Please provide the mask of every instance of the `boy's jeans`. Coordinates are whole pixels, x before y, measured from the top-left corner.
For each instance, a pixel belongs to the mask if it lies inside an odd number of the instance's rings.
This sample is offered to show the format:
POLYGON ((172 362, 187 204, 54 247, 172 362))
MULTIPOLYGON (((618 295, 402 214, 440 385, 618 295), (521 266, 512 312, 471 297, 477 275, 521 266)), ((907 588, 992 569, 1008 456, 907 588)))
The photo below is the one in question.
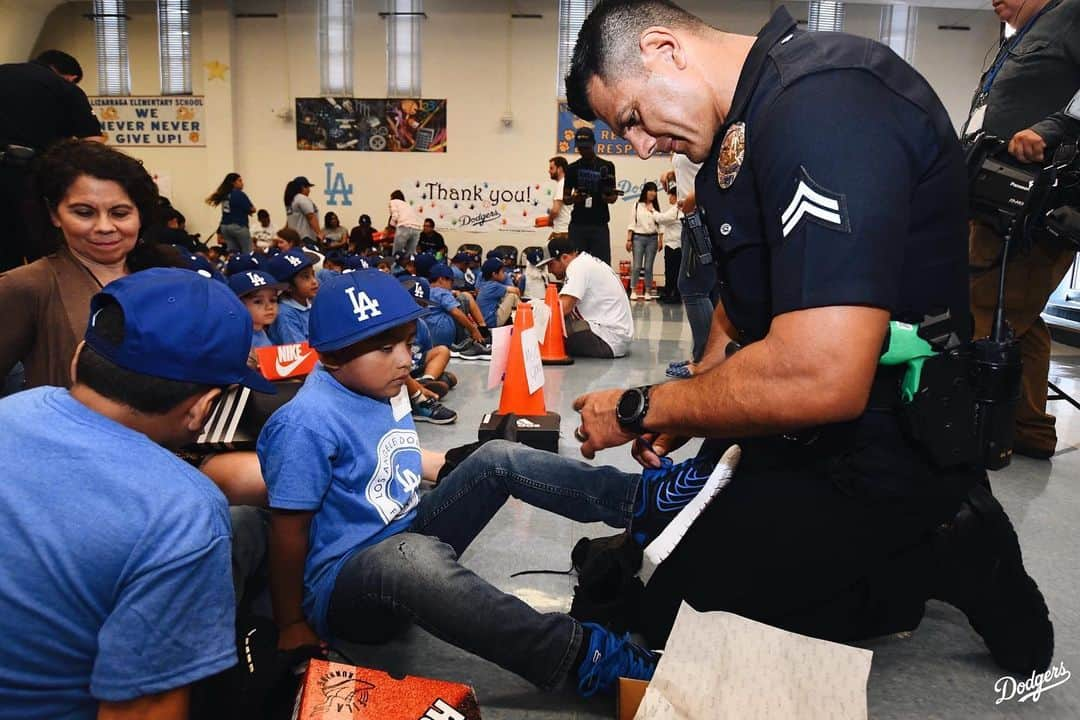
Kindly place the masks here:
POLYGON ((616 528, 628 525, 641 476, 608 467, 598 467, 505 441, 491 441, 477 450, 420 501, 417 517, 409 530, 354 554, 341 569, 331 599, 327 621, 335 635, 347 640, 369 642, 386 639, 402 615, 412 619, 433 635, 517 673, 541 688, 551 689, 577 668, 571 667, 582 642, 582 629, 575 619, 563 613, 540 613, 513 595, 502 592, 459 563, 457 559, 510 496, 580 522, 604 522, 616 528))

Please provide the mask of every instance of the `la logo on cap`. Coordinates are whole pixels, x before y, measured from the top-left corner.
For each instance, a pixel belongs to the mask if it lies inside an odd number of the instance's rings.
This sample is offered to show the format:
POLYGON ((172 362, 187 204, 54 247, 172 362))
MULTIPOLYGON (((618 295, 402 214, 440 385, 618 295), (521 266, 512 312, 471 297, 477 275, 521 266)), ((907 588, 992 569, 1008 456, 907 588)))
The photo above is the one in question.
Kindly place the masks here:
POLYGON ((383 313, 379 308, 379 302, 369 297, 366 292, 360 291, 357 295, 356 288, 348 286, 345 290, 352 304, 354 313, 357 317, 358 322, 363 322, 367 320, 371 317, 377 317, 383 313))
POLYGON ((266 281, 258 274, 254 272, 248 272, 247 275, 253 287, 262 286, 266 284, 266 281))
POLYGON ((294 267, 299 266, 302 262, 302 260, 294 256, 290 255, 285 255, 285 259, 294 267))
POLYGON ((419 283, 414 284, 414 295, 417 297, 422 299, 424 295, 423 286, 419 283))

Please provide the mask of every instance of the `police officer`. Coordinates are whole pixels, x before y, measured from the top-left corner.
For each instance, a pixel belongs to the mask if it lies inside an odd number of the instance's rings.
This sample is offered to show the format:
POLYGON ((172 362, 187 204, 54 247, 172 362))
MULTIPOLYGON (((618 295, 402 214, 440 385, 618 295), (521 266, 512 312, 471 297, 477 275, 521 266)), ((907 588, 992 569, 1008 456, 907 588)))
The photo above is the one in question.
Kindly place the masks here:
POLYGON ((0 237, 0 272, 39 257, 42 251, 28 236, 30 232, 26 225, 22 206, 25 201, 27 169, 33 155, 39 154, 57 140, 73 137, 95 138, 101 136, 101 127, 93 113, 86 96, 78 86, 83 76, 81 67, 75 58, 59 50, 46 50, 30 63, 12 63, 0 65, 0 223, 4 224, 0 237))
MULTIPOLYGON (((1080 0, 995 0, 993 6, 1000 19, 1016 31, 1012 37, 1003 41, 974 94, 965 130, 965 141, 981 130, 1008 142, 1008 152, 1022 163, 1043 163, 1063 139, 1078 136, 1078 125, 1060 112, 1080 86, 1080 0)), ((1050 296, 1072 264, 1076 249, 1064 241, 1044 237, 1029 249, 1011 253, 1007 268, 1006 317, 1019 339, 1023 363, 1023 397, 1016 411, 1014 451, 1040 460, 1053 456, 1057 442, 1054 417, 1046 412, 1051 341, 1048 328, 1040 316, 1050 296)), ((997 301, 1002 238, 989 226, 974 221, 970 232, 971 298, 976 337, 988 335, 997 301)))
MULTIPOLYGON (((693 436, 706 438, 700 454, 715 457, 736 438, 744 451, 733 480, 693 525, 646 588, 641 628, 652 643, 664 642, 682 599, 700 610, 726 610, 809 635, 843 642, 910 629, 919 624, 927 598, 943 599, 964 611, 1000 665, 1019 674, 1048 667, 1054 639, 1046 605, 1022 563, 1017 539, 1005 513, 983 484, 985 472, 972 464, 940 469, 904 431, 897 412, 897 376, 877 364, 892 320, 914 321, 949 310, 957 335, 967 338, 965 170, 960 146, 941 103, 923 78, 884 46, 851 35, 804 33, 781 7, 756 38, 726 33, 663 0, 623 0, 598 4, 581 29, 567 81, 569 107, 583 118, 602 117, 645 158, 657 151, 679 151, 704 164, 696 179, 696 196, 717 260, 720 297, 706 353, 711 369, 692 378, 643 388, 594 391, 577 399, 583 455, 635 440, 632 453, 647 467, 660 467, 660 458, 693 436)), ((678 476, 677 467, 659 468, 654 483, 678 476)))

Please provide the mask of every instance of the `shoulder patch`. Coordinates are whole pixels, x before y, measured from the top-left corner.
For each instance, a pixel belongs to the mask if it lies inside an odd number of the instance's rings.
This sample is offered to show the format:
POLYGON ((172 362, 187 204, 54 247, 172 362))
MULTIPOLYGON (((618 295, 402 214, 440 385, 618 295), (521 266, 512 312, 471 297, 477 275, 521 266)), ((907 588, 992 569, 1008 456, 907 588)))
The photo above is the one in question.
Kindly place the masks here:
POLYGON ((793 197, 780 216, 783 237, 787 237, 804 219, 835 231, 850 233, 845 194, 828 190, 814 181, 804 166, 800 166, 793 197))

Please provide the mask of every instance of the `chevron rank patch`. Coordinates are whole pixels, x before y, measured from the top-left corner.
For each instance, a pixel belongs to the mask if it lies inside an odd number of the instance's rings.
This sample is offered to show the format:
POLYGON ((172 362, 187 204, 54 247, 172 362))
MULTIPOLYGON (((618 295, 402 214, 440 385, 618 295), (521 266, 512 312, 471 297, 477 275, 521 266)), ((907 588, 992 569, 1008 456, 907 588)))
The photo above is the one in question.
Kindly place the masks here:
POLYGON ((800 166, 796 187, 791 200, 781 215, 782 236, 786 238, 803 220, 816 223, 824 227, 841 232, 850 232, 850 225, 847 212, 845 195, 828 190, 814 181, 804 166, 800 166))

